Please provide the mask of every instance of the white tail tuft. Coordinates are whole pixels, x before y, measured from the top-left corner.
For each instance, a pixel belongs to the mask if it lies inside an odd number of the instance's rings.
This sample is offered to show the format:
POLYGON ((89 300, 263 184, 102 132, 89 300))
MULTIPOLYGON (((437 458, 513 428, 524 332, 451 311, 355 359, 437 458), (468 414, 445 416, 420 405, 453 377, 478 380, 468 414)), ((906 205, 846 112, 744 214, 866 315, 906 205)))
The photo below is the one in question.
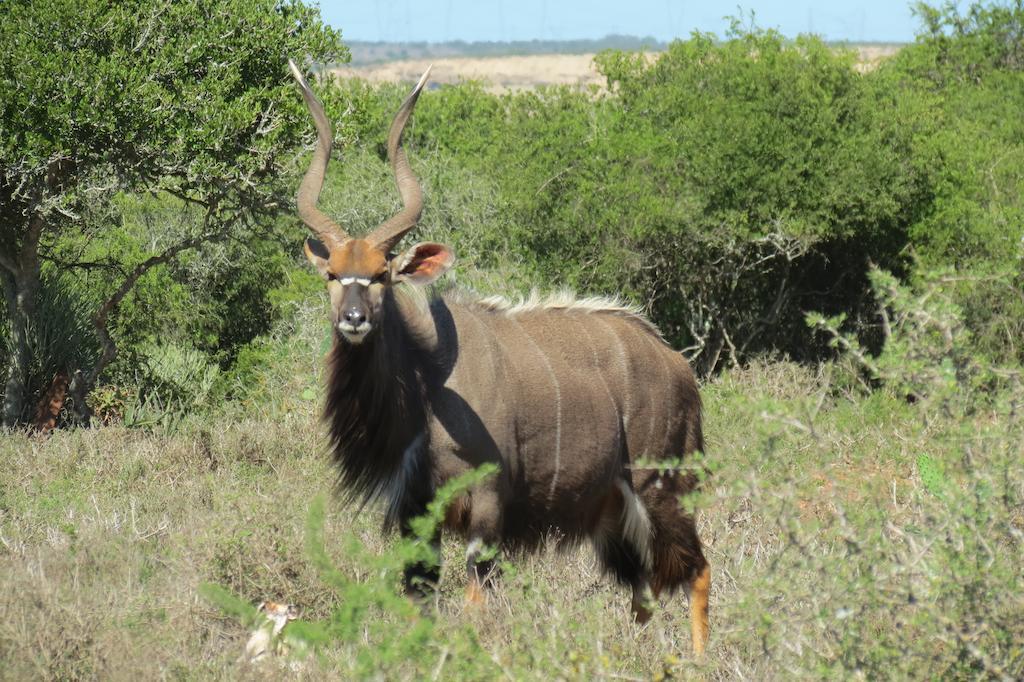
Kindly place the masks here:
POLYGON ((646 509, 641 500, 630 487, 625 480, 619 479, 617 484, 623 496, 623 507, 622 518, 623 536, 636 550, 645 568, 649 570, 653 569, 652 535, 653 535, 651 522, 646 509))

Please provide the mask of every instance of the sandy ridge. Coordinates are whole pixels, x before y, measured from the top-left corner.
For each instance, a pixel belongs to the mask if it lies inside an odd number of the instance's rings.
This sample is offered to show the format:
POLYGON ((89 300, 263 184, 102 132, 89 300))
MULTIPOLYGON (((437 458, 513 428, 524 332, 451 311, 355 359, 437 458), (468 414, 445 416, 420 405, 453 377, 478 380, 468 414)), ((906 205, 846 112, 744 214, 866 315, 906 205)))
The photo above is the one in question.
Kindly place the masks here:
MULTIPOLYGON (((335 68, 332 72, 343 78, 359 77, 372 82, 415 82, 429 65, 433 64, 431 81, 436 84, 456 84, 465 80, 477 80, 485 82, 487 90, 498 93, 533 88, 541 85, 604 86, 604 80, 594 66, 594 53, 580 54, 561 54, 490 57, 441 57, 430 59, 410 59, 363 66, 335 68)), ((874 68, 882 60, 896 53, 900 47, 889 45, 870 45, 859 47, 858 70, 864 71, 874 68)))

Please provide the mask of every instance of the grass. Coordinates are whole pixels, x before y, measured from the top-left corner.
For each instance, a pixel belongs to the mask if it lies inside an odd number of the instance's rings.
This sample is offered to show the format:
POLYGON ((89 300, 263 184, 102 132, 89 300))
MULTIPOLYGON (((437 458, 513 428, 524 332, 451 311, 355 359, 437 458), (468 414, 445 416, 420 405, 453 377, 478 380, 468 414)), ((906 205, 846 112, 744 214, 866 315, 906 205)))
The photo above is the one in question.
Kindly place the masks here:
POLYGON ((117 426, 58 432, 46 439, 14 434, 0 436, 0 639, 0 679, 231 679, 254 677, 601 679, 979 678, 1018 679, 1024 671, 1024 474, 1021 467, 1020 391, 1000 393, 1001 398, 940 405, 927 400, 911 402, 891 390, 847 396, 836 364, 813 370, 784 361, 759 363, 724 374, 703 387, 709 466, 715 471, 698 503, 700 528, 713 569, 711 646, 703 661, 690 652, 687 606, 681 595, 664 603, 650 625, 638 628, 629 617, 628 594, 599 575, 588 548, 509 558, 500 585, 481 611, 463 607, 462 543, 447 540, 441 590, 431 619, 387 601, 398 584, 387 567, 397 541, 379 534, 379 509, 357 515, 329 500, 324 521, 324 548, 338 580, 326 575, 307 548, 311 502, 333 488, 316 401, 305 389, 319 383, 322 325, 309 322, 284 337, 280 362, 266 370, 258 400, 224 406, 212 416, 176 420, 172 429, 141 430, 117 426), (238 662, 248 634, 242 622, 199 594, 209 582, 252 604, 268 599, 300 604, 305 623, 320 624, 319 655, 295 671, 271 661, 257 670, 238 662))

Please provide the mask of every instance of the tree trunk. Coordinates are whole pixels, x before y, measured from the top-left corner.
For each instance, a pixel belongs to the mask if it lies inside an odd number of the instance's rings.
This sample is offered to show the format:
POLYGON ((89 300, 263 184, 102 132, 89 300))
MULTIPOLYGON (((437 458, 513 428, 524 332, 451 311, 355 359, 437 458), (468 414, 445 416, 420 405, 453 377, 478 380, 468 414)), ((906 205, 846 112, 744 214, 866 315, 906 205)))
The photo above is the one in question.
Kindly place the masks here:
POLYGON ((9 333, 9 345, 11 354, 9 359, 5 384, 2 420, 4 428, 13 429, 22 422, 31 360, 30 334, 36 320, 37 298, 40 285, 40 261, 38 255, 38 244, 45 221, 37 214, 31 220, 16 262, 8 254, 4 254, 2 271, 5 298, 10 328, 9 333))
POLYGON ((20 369, 23 364, 20 346, 24 346, 23 337, 18 321, 16 298, 16 285, 14 275, 4 269, 0 274, 3 284, 6 311, 9 322, 8 338, 6 342, 10 355, 7 359, 5 371, 4 396, 2 418, 2 423, 5 428, 14 428, 23 406, 24 392, 24 379, 20 369))
POLYGON ((8 361, 4 391, 3 416, 3 426, 9 429, 15 427, 22 421, 31 360, 30 331, 35 317, 37 296, 39 285, 39 275, 37 271, 15 276, 7 272, 3 272, 4 290, 10 328, 9 333, 10 357, 8 361))

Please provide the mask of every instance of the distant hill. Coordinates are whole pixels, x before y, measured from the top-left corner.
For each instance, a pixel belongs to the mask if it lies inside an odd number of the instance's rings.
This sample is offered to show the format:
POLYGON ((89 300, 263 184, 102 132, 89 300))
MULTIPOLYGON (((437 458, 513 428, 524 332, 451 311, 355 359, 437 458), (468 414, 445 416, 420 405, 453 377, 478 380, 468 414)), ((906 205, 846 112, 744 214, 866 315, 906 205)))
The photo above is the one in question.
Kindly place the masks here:
POLYGON ((641 37, 622 35, 609 35, 601 39, 482 42, 451 41, 439 43, 417 42, 406 43, 346 41, 353 57, 349 65, 355 67, 386 62, 449 57, 484 57, 553 54, 591 54, 606 49, 661 51, 668 45, 652 37, 641 37))

